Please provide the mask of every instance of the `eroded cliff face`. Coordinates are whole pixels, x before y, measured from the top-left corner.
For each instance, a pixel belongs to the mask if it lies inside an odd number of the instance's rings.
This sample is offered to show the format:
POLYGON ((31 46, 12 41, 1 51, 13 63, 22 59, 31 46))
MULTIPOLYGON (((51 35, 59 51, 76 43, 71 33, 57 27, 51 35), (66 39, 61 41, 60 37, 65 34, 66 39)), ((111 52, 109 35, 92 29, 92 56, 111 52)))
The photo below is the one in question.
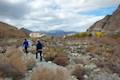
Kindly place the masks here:
POLYGON ((93 32, 100 31, 110 34, 113 33, 119 33, 120 31, 120 5, 119 5, 116 11, 111 15, 107 15, 106 17, 92 25, 88 30, 89 32, 93 32))

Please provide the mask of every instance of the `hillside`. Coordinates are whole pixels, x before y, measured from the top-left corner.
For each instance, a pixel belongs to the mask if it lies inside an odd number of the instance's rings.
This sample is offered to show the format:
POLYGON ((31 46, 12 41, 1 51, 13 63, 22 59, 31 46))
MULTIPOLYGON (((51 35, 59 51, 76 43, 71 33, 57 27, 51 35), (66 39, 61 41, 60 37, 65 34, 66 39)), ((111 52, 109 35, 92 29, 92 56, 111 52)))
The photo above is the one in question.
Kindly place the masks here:
POLYGON ((15 27, 3 22, 0 22, 0 38, 3 38, 1 39, 6 38, 22 38, 27 36, 27 34, 20 30, 19 30, 15 27))
POLYGON ((109 33, 113 33, 111 34, 115 33, 119 33, 120 31, 120 4, 115 12, 114 11, 112 15, 108 15, 104 18, 102 20, 98 21, 89 28, 88 31, 91 32, 101 31, 109 34, 109 33))

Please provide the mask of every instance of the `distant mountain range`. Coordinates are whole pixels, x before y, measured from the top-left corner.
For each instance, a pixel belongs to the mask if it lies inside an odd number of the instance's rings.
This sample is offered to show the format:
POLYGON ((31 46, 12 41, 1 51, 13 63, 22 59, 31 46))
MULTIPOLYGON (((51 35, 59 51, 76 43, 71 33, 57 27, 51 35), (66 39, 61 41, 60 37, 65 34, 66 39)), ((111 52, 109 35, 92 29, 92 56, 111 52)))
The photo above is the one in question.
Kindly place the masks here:
POLYGON ((104 32, 108 34, 115 34, 113 33, 117 34, 116 33, 120 34, 120 4, 115 12, 114 11, 112 15, 108 15, 101 20, 96 22, 96 23, 91 26, 88 30, 90 32, 94 32, 99 31, 104 32))
POLYGON ((50 31, 40 31, 41 33, 51 36, 62 36, 70 34, 74 34, 78 32, 71 31, 67 31, 59 30, 52 30, 50 31))
POLYGON ((74 34, 78 32, 70 31, 57 30, 45 31, 31 31, 25 28, 24 28, 19 29, 24 32, 29 34, 33 32, 37 32, 50 36, 62 36, 70 34, 74 34))
MULTIPOLYGON (((2 22, 0 22, 0 38, 14 38, 25 37, 29 35, 31 33, 35 31, 31 31, 25 28, 23 28, 19 29, 14 26, 12 26, 9 24, 2 22)), ((39 32, 49 36, 64 36, 65 35, 77 33, 73 31, 69 31, 57 30, 52 30, 50 31, 39 31, 39 32)))
POLYGON ((30 34, 32 31, 25 28, 21 28, 20 30, 26 33, 30 34))

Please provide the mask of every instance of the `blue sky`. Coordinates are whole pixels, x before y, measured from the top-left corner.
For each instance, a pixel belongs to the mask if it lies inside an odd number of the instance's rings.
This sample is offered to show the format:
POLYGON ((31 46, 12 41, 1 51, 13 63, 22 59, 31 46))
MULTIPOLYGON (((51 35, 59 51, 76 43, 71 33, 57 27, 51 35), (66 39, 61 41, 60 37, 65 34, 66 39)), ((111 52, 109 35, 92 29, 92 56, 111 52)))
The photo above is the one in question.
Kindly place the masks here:
POLYGON ((117 6, 115 5, 112 5, 105 7, 94 10, 87 12, 80 13, 78 14, 89 15, 102 16, 108 15, 112 15, 112 14, 117 8, 117 6))
POLYGON ((118 5, 120 4, 120 0, 0 0, 0 21, 6 22, 19 28, 25 27, 26 28, 35 31, 41 31, 58 30, 71 31, 75 31, 79 32, 84 31, 87 29, 97 21, 105 17, 106 15, 111 14, 116 10, 118 5))

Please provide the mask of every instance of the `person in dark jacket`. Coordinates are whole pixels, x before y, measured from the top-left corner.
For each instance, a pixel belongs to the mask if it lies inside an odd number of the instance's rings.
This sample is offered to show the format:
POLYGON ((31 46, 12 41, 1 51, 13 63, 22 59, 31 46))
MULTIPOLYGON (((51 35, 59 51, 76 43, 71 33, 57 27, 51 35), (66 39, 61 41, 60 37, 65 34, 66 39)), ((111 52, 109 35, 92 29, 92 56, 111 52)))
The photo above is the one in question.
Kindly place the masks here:
POLYGON ((23 43, 23 47, 25 51, 26 55, 28 52, 28 50, 29 44, 26 38, 23 43))
POLYGON ((42 62, 42 51, 44 50, 42 50, 44 46, 38 39, 36 46, 36 59, 38 59, 38 54, 40 55, 40 59, 42 62))

